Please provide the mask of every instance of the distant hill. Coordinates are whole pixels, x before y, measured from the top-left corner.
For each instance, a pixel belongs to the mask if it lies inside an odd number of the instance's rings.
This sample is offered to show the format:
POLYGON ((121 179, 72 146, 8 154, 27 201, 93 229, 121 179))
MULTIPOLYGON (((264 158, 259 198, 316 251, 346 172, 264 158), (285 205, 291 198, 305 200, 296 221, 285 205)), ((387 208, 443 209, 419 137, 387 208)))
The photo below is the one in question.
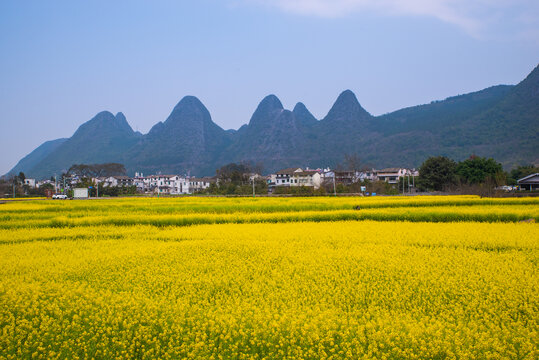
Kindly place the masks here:
POLYGON ((14 168, 9 171, 7 175, 14 175, 19 174, 19 172, 31 171, 35 168, 51 153, 67 140, 67 138, 61 138, 55 140, 47 141, 39 146, 29 154, 23 158, 16 164, 14 168))
POLYGON ((94 118, 80 126, 71 138, 64 141, 51 151, 31 168, 26 168, 25 174, 30 177, 45 178, 55 174, 60 174, 68 169, 72 164, 79 164, 116 162, 124 157, 126 149, 128 149, 136 142, 139 137, 132 129, 126 120, 125 116, 121 113, 114 115, 106 110, 97 114, 94 118))
POLYGON ((224 164, 231 162, 249 161, 255 163, 262 163, 267 170, 296 163, 302 163, 304 136, 304 121, 309 122, 308 115, 305 111, 301 114, 302 118, 298 119, 293 112, 284 109, 279 99, 274 95, 269 95, 262 100, 252 116, 247 126, 243 127, 232 139, 231 145, 219 155, 219 163, 224 164))
MULTIPOLYGON (((502 163, 506 168, 535 161, 539 156, 539 67, 536 67, 525 80, 515 86, 495 86, 481 91, 449 98, 443 101, 401 110, 380 117, 380 121, 371 123, 370 130, 381 134, 384 138, 383 145, 390 152, 399 153, 396 159, 408 164, 418 164, 428 155, 445 155, 460 160, 472 154, 494 158, 502 163), (416 139, 416 146, 411 146, 416 139)), ((377 152, 372 161, 383 161, 389 157, 389 153, 377 152)))
POLYGON ((126 149, 124 158, 120 158, 129 170, 133 171, 137 170, 146 173, 155 173, 159 171, 165 174, 191 172, 195 174, 213 174, 216 166, 215 158, 217 154, 229 145, 231 135, 213 122, 209 112, 198 98, 191 96, 186 96, 177 104, 165 122, 156 124, 147 134, 139 139, 134 146, 126 149))
POLYGON ((213 122, 209 112, 196 97, 187 96, 179 102, 165 122, 159 122, 145 135, 133 131, 122 114, 100 113, 79 128, 71 138, 46 142, 20 161, 9 173, 23 171, 28 176, 42 178, 61 172, 75 163, 122 162, 131 174, 137 171, 205 175, 213 175, 216 168, 230 162, 249 161, 263 165, 266 172, 292 166, 333 166, 342 161, 345 154, 357 154, 365 163, 375 167, 405 166, 418 167, 428 156, 445 155, 458 160, 464 159, 473 154, 495 158, 508 168, 514 165, 535 162, 539 157, 539 66, 517 86, 499 85, 479 91, 404 109, 380 116, 373 116, 362 107, 353 92, 347 90, 340 94, 324 119, 317 120, 301 102, 291 111, 285 110, 276 95, 270 95, 262 100, 248 123, 237 130, 224 130, 213 122))

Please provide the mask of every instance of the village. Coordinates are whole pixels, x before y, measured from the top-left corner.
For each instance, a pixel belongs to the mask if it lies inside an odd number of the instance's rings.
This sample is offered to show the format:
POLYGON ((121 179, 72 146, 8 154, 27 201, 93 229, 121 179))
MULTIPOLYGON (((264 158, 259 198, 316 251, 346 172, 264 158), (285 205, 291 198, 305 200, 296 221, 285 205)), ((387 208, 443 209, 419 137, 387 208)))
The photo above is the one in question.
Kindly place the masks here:
MULTIPOLYGON (((370 182, 383 182, 396 189, 401 179, 405 179, 406 186, 401 186, 400 191, 410 192, 415 191, 415 180, 420 175, 416 169, 398 168, 373 169, 360 171, 331 169, 291 167, 266 175, 255 173, 246 173, 244 179, 246 184, 265 183, 268 194, 283 192, 287 188, 303 188, 317 190, 324 186, 334 190, 339 186, 370 182)), ((73 197, 87 197, 92 194, 92 189, 118 188, 134 188, 138 194, 175 195, 195 194, 203 192, 213 185, 218 186, 224 180, 218 176, 208 177, 194 177, 186 175, 172 175, 154 174, 146 176, 142 173, 136 172, 134 177, 124 176, 94 177, 85 182, 92 185, 88 187, 80 188, 83 179, 78 174, 73 174, 57 179, 53 178, 40 181, 30 178, 25 178, 23 184, 30 188, 48 187, 56 194, 78 189, 73 197)), ((94 196, 100 196, 97 192, 94 196)))
POLYGON ((235 196, 262 195, 314 195, 361 194, 366 196, 407 194, 412 195, 417 193, 472 194, 491 197, 495 193, 533 192, 539 189, 539 177, 538 168, 534 165, 520 166, 507 173, 503 172, 501 166, 492 159, 471 156, 468 160, 457 163, 445 157, 432 157, 426 160, 420 169, 400 167, 377 169, 358 165, 359 161, 347 161, 348 166, 339 165, 334 168, 289 167, 266 175, 262 174, 261 166, 245 163, 231 163, 223 166, 215 171, 215 176, 196 177, 188 175, 168 174, 156 174, 146 175, 141 172, 135 172, 133 177, 127 176, 125 166, 117 163, 95 164, 76 164, 59 176, 53 176, 45 181, 28 178, 22 172, 8 181, 9 187, 3 186, 4 196, 11 197, 8 191, 12 190, 13 197, 17 193, 23 196, 37 195, 55 199, 143 195, 152 196, 209 195, 235 196), (440 178, 440 174, 445 173, 445 178, 440 178), (482 173, 477 179, 472 176, 482 173), (448 172, 446 166, 454 168, 448 172), (346 170, 351 168, 359 170, 346 170))

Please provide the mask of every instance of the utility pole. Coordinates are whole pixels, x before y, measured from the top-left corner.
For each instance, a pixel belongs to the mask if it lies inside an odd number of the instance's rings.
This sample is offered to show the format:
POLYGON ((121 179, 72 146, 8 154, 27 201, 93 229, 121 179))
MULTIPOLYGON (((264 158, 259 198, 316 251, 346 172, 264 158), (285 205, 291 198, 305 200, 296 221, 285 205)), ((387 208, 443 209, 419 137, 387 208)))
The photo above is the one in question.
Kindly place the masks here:
POLYGON ((13 181, 13 198, 15 198, 15 178, 13 181))
POLYGON ((334 169, 333 173, 334 173, 333 179, 334 195, 335 197, 336 195, 336 179, 335 181, 336 176, 336 172, 334 169))
POLYGON ((253 193, 253 197, 255 197, 255 179, 254 175, 252 179, 253 193))

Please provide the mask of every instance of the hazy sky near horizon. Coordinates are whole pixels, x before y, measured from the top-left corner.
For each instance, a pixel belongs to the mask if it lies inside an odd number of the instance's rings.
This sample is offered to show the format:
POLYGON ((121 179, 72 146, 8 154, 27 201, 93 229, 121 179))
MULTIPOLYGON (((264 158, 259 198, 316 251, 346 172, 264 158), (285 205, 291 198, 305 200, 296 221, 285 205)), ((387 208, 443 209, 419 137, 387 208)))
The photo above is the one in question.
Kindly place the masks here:
POLYGON ((201 0, 197 1, 143 0, 46 1, 6 0, 0 3, 0 175, 10 170, 19 160, 45 141, 72 135, 79 126, 100 111, 123 112, 133 129, 145 133, 157 122, 164 121, 178 101, 185 95, 195 95, 207 106, 215 123, 226 129, 237 128, 246 123, 262 98, 272 92, 290 109, 300 100, 318 119, 323 118, 341 91, 352 89, 365 109, 375 115, 501 84, 517 84, 539 63, 539 0, 201 0))

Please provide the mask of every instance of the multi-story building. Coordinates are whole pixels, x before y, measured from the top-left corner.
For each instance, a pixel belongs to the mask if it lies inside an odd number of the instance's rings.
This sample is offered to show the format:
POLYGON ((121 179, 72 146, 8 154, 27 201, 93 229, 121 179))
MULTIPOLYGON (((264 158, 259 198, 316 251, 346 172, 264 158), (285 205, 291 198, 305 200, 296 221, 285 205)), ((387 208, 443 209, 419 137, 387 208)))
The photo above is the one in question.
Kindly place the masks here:
POLYGON ((192 193, 206 189, 213 183, 217 183, 215 178, 208 177, 198 178, 193 177, 188 179, 191 192, 192 193))
POLYGON ((112 176, 105 178, 103 182, 103 186, 108 187, 117 187, 115 186, 125 187, 134 185, 134 179, 131 178, 127 176, 112 176))
POLYGON ((145 176, 141 173, 136 172, 133 180, 134 184, 139 192, 145 192, 149 191, 150 187, 150 178, 148 177, 143 177, 145 176))
POLYGON ((154 192, 161 194, 183 194, 190 193, 190 186, 189 179, 185 177, 178 175, 151 175, 148 182, 149 184, 148 190, 154 192))
POLYGON ((377 178, 378 180, 387 182, 391 184, 396 184, 398 183, 400 178, 406 176, 412 176, 413 174, 411 170, 403 168, 385 168, 387 169, 378 170, 377 173, 377 178))
POLYGON ((32 188, 35 188, 36 186, 36 180, 31 178, 25 178, 24 181, 24 185, 26 185, 32 188))
POLYGON ((215 178, 211 178, 207 177, 201 178, 190 177, 178 175, 152 175, 145 177, 137 173, 134 182, 138 190, 144 192, 152 192, 162 194, 169 194, 173 195, 180 194, 188 194, 208 188, 212 182, 216 182, 215 178))
POLYGON ((304 171, 296 171, 291 174, 290 181, 290 186, 303 186, 314 187, 314 189, 319 189, 321 185, 322 179, 321 172, 317 170, 306 170, 304 171))
MULTIPOLYGON (((274 179, 275 179, 274 182, 275 186, 290 186, 295 183, 295 181, 300 179, 294 179, 293 177, 294 173, 304 172, 302 168, 287 168, 276 172, 274 179)), ((272 177, 272 182, 273 180, 273 175, 272 177)))

